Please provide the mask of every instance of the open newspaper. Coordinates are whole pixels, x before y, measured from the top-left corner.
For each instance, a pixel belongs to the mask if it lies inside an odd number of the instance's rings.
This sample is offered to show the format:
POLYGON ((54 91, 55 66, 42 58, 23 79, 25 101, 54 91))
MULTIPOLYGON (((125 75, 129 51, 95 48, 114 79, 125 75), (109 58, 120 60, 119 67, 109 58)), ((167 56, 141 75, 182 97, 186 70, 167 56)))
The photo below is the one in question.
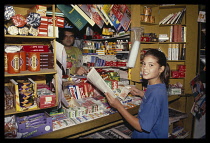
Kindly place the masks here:
POLYGON ((92 68, 91 69, 87 75, 87 80, 100 90, 100 91, 104 93, 107 92, 111 94, 114 98, 116 97, 113 91, 112 90, 106 83, 95 69, 94 67, 92 68))

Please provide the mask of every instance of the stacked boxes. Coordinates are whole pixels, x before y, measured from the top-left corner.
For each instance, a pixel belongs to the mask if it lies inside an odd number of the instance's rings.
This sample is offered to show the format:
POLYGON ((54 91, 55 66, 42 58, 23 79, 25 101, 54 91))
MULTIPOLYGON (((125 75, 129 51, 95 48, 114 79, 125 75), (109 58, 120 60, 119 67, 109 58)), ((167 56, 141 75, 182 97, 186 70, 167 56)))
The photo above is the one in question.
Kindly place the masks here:
POLYGON ((37 97, 37 83, 35 82, 30 78, 29 77, 27 81, 19 82, 17 82, 13 79, 10 80, 12 84, 12 86, 10 86, 10 89, 13 94, 15 94, 16 110, 17 111, 23 111, 32 109, 36 109, 37 107, 36 99, 37 97))
POLYGON ((185 77, 186 65, 177 65, 177 70, 176 71, 174 70, 171 71, 171 77, 174 78, 184 78, 185 77))
POLYGON ((47 133, 51 132, 53 131, 52 124, 52 117, 50 117, 46 112, 44 113, 40 113, 27 116, 17 117, 16 118, 17 123, 18 127, 18 132, 23 134, 22 137, 23 138, 29 138, 41 135, 47 133))

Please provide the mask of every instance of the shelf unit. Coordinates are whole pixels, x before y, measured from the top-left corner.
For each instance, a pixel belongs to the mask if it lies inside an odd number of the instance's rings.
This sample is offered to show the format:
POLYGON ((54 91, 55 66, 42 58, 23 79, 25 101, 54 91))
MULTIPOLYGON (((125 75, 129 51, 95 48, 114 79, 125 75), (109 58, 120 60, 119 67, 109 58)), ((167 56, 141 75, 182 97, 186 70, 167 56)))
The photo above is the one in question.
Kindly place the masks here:
MULTIPOLYGON (((174 13, 180 11, 184 8, 186 8, 186 12, 182 20, 181 26, 187 26, 186 37, 186 42, 141 42, 140 49, 138 55, 138 59, 140 59, 140 50, 147 48, 156 48, 156 49, 160 48, 165 54, 167 57, 168 49, 168 44, 186 44, 186 56, 184 60, 167 61, 171 69, 176 69, 177 64, 185 64, 186 66, 185 78, 178 79, 170 78, 170 84, 173 84, 179 81, 183 84, 184 90, 184 94, 192 94, 191 88, 189 84, 190 80, 193 79, 196 74, 197 49, 197 31, 198 31, 197 27, 198 5, 179 4, 162 6, 158 5, 143 5, 131 5, 131 11, 132 15, 131 16, 132 21, 131 26, 134 27, 139 27, 144 26, 144 33, 156 33, 157 35, 161 34, 165 34, 169 35, 170 30, 170 26, 175 24, 159 25, 159 21, 171 13, 174 13), (144 6, 151 7, 152 9, 152 16, 155 16, 155 23, 151 24, 146 22, 141 22, 139 17, 143 12, 144 6)), ((192 116, 190 110, 193 104, 193 97, 189 96, 181 96, 182 98, 177 99, 168 106, 176 109, 188 114, 188 118, 183 119, 183 126, 189 133, 188 139, 192 136, 192 116)), ((140 72, 140 66, 141 68, 140 62, 136 62, 135 66, 131 72, 131 80, 135 83, 137 87, 142 88, 142 84, 139 82, 140 72)), ((170 96, 169 101, 174 99, 178 97, 175 94, 175 97, 170 96)), ((134 35, 131 31, 131 37, 134 35)))
MULTIPOLYGON (((8 45, 35 45, 33 44, 39 45, 41 42, 43 46, 44 45, 46 44, 50 45, 51 40, 53 43, 53 47, 54 47, 53 51, 54 55, 54 68, 52 69, 40 69, 40 71, 35 72, 27 71, 29 70, 24 71, 20 71, 20 73, 14 74, 10 74, 6 72, 4 73, 4 77, 6 80, 18 77, 25 76, 23 77, 32 76, 44 76, 50 74, 52 74, 54 77, 56 82, 55 86, 56 102, 56 107, 58 103, 57 78, 57 72, 55 66, 56 68, 56 54, 55 56, 56 51, 56 47, 55 42, 56 38, 55 36, 51 37, 45 36, 32 36, 10 35, 6 34, 5 36, 4 34, 5 43, 3 44, 8 45)), ((20 14, 24 16, 28 15, 27 14, 27 10, 28 10, 36 5, 31 4, 29 5, 24 5, 12 4, 16 14, 20 14)), ((4 114, 5 116, 14 114, 25 113, 25 112, 41 110, 39 107, 36 109, 31 109, 24 111, 16 111, 15 109, 7 110, 6 110, 4 114)), ((53 4, 46 4, 48 5, 44 5, 54 13, 55 9, 55 5, 53 4)), ((53 35, 55 35, 55 16, 54 14, 52 15, 53 19, 53 35)), ((39 83, 46 83, 46 79, 45 81, 36 81, 39 83)), ((4 84, 6 85, 10 85, 10 83, 8 82, 4 84)))

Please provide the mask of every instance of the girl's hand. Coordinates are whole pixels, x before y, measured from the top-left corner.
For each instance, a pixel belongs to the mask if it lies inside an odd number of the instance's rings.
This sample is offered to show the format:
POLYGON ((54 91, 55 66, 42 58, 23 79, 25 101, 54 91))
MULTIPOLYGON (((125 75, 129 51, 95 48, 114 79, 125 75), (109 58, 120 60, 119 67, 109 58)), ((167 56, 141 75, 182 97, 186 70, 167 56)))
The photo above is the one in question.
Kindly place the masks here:
POLYGON ((131 89, 130 93, 133 95, 137 95, 141 97, 145 96, 144 95, 144 91, 138 89, 134 86, 131 86, 130 91, 131 89))
POLYGON ((123 107, 123 106, 120 101, 116 98, 112 97, 113 96, 109 94, 111 93, 104 93, 110 105, 111 106, 117 109, 121 107, 123 107))

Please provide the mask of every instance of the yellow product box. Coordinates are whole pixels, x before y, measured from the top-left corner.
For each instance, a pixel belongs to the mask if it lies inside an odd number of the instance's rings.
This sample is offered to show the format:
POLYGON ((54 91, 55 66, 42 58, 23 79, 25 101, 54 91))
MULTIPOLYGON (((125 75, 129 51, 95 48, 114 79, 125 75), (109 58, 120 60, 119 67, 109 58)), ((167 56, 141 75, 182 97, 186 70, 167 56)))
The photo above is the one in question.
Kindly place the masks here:
POLYGON ((13 79, 10 80, 11 84, 10 88, 11 92, 15 95, 15 105, 16 111, 24 111, 33 109, 37 109, 38 108, 37 103, 37 83, 30 78, 29 77, 27 81, 16 81, 13 79))
POLYGON ((42 5, 35 5, 35 6, 31 8, 28 10, 28 14, 32 12, 37 13, 39 13, 41 17, 42 16, 46 16, 47 7, 42 5))

